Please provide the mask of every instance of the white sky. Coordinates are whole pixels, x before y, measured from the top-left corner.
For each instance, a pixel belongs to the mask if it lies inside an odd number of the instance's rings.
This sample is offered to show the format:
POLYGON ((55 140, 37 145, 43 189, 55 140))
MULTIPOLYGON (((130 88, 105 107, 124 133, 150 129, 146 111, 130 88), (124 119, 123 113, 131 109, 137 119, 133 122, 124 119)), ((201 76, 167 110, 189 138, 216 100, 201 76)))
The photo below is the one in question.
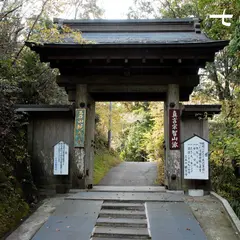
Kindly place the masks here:
MULTIPOLYGON (((108 19, 127 19, 127 15, 129 7, 133 5, 133 0, 99 0, 98 2, 99 6, 105 10, 105 13, 103 18, 108 19)), ((64 12, 58 17, 63 18, 72 19, 74 15, 73 14, 73 8, 68 8, 70 9, 65 9, 64 12)))
POLYGON ((125 19, 128 17, 126 17, 129 7, 133 4, 133 0, 99 0, 99 3, 105 11, 105 18, 108 19, 125 19))

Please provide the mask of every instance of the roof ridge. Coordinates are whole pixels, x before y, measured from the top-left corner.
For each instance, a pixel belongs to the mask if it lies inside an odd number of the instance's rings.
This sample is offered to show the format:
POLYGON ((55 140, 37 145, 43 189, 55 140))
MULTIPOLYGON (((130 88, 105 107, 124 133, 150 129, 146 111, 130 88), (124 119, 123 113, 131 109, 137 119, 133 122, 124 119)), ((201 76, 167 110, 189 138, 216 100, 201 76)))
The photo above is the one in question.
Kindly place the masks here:
POLYGON ((54 18, 53 21, 55 23, 63 22, 70 23, 84 23, 88 24, 95 23, 103 23, 105 24, 110 23, 108 24, 115 23, 163 23, 167 22, 168 23, 192 23, 200 22, 200 19, 196 18, 171 18, 153 19, 70 19, 58 18, 54 18))

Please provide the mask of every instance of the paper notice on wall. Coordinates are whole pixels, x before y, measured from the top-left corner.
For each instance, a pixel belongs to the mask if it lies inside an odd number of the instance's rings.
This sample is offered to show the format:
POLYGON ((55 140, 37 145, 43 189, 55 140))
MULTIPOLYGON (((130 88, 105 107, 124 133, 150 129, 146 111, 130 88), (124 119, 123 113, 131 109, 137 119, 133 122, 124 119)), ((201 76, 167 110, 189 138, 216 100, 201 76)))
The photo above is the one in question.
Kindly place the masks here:
POLYGON ((209 147, 209 142, 197 136, 195 136, 191 138, 184 142, 184 179, 189 179, 208 180, 209 178, 209 155, 208 151, 209 147))
POLYGON ((69 169, 69 146, 65 143, 62 141, 60 142, 54 146, 54 175, 68 175, 69 169))

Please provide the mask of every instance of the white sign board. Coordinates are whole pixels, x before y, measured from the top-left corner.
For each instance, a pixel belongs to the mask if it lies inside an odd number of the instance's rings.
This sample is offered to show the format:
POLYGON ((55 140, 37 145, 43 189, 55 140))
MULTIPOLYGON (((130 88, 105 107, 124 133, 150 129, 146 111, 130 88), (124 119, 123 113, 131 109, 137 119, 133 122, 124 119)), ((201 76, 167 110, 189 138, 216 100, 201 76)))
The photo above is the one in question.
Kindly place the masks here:
POLYGON ((209 142, 197 136, 193 136, 193 137, 184 142, 184 179, 208 180, 209 178, 209 154, 208 152, 209 142))
POLYGON ((62 141, 60 142, 54 146, 54 175, 68 175, 69 167, 69 146, 62 141))

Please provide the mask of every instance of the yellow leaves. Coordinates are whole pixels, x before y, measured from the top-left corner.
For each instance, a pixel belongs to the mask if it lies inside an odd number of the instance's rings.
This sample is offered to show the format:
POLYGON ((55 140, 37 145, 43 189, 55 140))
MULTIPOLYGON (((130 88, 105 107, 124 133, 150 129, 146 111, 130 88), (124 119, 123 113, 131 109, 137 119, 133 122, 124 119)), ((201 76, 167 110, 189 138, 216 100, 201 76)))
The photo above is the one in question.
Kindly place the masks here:
POLYGON ((55 28, 49 28, 51 29, 43 28, 44 27, 35 29, 36 33, 32 34, 30 41, 39 42, 51 42, 51 43, 55 42, 59 42, 61 40, 61 36, 59 34, 58 30, 55 28))
POLYGON ((64 32, 65 33, 72 33, 73 31, 71 28, 66 25, 64 25, 64 30, 63 28, 64 32))
POLYGON ((78 31, 76 31, 65 25, 60 27, 55 24, 50 25, 52 26, 47 26, 47 24, 43 23, 39 23, 38 25, 37 23, 30 37, 29 41, 30 41, 38 43, 71 43, 86 44, 93 43, 83 39, 81 33, 78 31))

